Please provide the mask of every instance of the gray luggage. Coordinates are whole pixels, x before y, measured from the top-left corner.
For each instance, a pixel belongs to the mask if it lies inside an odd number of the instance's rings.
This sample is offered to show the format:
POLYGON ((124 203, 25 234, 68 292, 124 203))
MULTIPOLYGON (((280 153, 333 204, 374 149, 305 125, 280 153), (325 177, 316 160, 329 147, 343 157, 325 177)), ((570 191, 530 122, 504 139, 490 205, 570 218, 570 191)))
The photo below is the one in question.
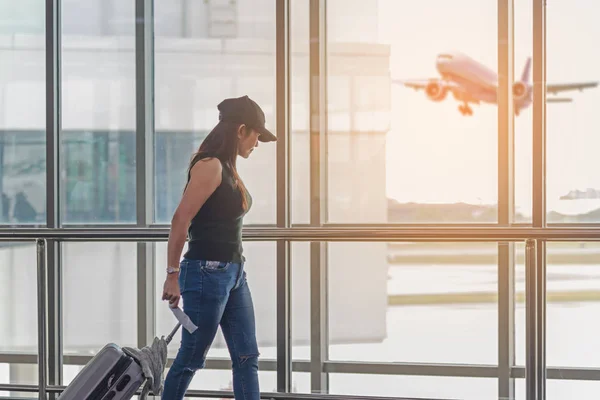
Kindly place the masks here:
MULTIPOLYGON (((59 400, 128 400, 132 398, 145 380, 142 368, 137 361, 116 344, 110 343, 103 347, 81 371, 59 397, 59 400)), ((180 324, 179 323, 166 339, 167 344, 171 341, 180 324)))
POLYGON ((123 352, 122 348, 112 343, 106 345, 80 372, 60 396, 59 400, 130 400, 145 380, 141 366, 131 357, 123 352))

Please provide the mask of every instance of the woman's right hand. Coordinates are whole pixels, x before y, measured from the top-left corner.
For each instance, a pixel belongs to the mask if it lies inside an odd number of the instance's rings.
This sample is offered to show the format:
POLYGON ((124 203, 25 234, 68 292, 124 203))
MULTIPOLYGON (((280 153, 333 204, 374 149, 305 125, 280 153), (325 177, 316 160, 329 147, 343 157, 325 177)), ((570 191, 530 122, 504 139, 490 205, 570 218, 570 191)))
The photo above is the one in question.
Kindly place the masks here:
POLYGON ((178 280, 178 276, 175 274, 171 274, 166 277, 164 285, 163 290, 162 300, 166 300, 169 301, 169 305, 172 309, 178 307, 180 296, 180 290, 178 280))

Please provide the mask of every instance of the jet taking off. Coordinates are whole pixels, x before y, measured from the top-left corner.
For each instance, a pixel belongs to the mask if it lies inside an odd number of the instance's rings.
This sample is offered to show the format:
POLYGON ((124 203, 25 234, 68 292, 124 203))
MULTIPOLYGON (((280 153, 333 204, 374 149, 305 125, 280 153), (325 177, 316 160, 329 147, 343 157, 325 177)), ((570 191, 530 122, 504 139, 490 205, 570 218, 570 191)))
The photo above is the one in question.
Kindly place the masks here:
MULTIPOLYGON (((473 111, 469 104, 477 104, 484 103, 497 104, 498 77, 496 73, 477 61, 463 54, 456 52, 452 53, 438 54, 436 62, 436 67, 441 77, 421 80, 392 81, 417 90, 423 89, 430 100, 437 102, 444 100, 450 91, 454 98, 461 103, 458 110, 464 115, 472 115, 473 111)), ((531 105, 533 98, 533 87, 530 82, 531 58, 528 58, 519 81, 514 82, 512 89, 515 113, 517 117, 521 111, 531 105)), ((598 82, 581 82, 579 83, 547 84, 546 88, 547 94, 556 94, 562 92, 577 90, 582 91, 587 88, 597 87, 598 82)), ((570 98, 547 97, 547 102, 571 102, 570 98)))

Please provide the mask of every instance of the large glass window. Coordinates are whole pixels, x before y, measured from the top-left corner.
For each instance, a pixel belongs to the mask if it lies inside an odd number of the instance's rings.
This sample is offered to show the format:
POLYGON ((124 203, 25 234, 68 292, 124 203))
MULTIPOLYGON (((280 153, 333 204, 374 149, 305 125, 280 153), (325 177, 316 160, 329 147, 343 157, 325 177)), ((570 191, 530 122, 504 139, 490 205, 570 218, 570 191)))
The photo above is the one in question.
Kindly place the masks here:
MULTIPOLYGON (((328 0, 326 8, 325 90, 326 127, 320 175, 324 178, 325 222, 335 224, 396 224, 495 223, 498 219, 498 111, 497 107, 498 1, 471 0, 408 2, 393 0, 328 0)), ((335 369, 342 363, 498 364, 498 338, 513 326, 498 326, 498 246, 494 243, 419 243, 333 242, 325 244, 322 268, 326 268, 327 358, 335 369)), ((276 3, 271 0, 168 0, 154 3, 155 129, 150 138, 153 187, 153 223, 168 224, 181 197, 191 156, 218 122, 217 105, 225 98, 249 95, 264 108, 269 129, 276 133, 276 3)), ((136 218, 136 126, 136 28, 134 0, 61 0, 61 123, 59 161, 60 222, 65 225, 134 224, 136 218)), ((600 117, 593 107, 600 103, 600 59, 592 50, 600 31, 594 18, 600 8, 590 1, 548 3, 547 37, 546 202, 548 223, 600 223, 600 185, 597 181, 600 117)), ((0 0, 0 228, 46 224, 46 146, 45 3, 41 0, 0 0)), ((141 317, 138 313, 138 251, 134 242, 61 243, 61 336, 67 361, 80 364, 110 342, 137 347, 141 317)), ((560 372, 600 367, 600 327, 593 318, 600 310, 600 246, 595 243, 547 243, 546 359, 560 379, 547 381, 547 399, 582 398, 596 392, 600 383, 564 379, 560 372)), ((32 243, 0 243, 0 383, 36 384, 38 348, 36 250, 32 243)), ((290 146, 292 223, 307 224, 311 216, 310 178, 311 124, 316 121, 310 113, 309 1, 293 0, 291 5, 290 146)), ((530 1, 514 1, 514 85, 512 89, 515 113, 514 160, 515 223, 530 223, 532 216, 533 107, 532 102, 533 9, 530 1)), ((328 394, 434 397, 498 398, 498 378, 406 376, 329 372, 328 394)), ((261 361, 277 359, 277 247, 275 242, 245 242, 246 270, 253 297, 261 361)), ((311 243, 291 243, 292 294, 292 357, 304 372, 311 357, 311 283, 311 243)), ((276 143, 260 144, 249 160, 238 158, 238 168, 255 201, 245 224, 273 225, 276 221, 276 143)), ((156 277, 149 312, 156 316, 150 334, 168 334, 176 321, 160 297, 165 275, 167 243, 148 243, 154 254, 148 259, 156 277)), ((515 365, 525 365, 526 331, 524 245, 515 244, 515 365)), ((190 389, 231 390, 231 371, 211 369, 200 373, 190 389)), ((230 357, 220 330, 208 354, 209 362, 230 357)), ((292 373, 292 392, 311 392, 310 373, 292 373)), ((276 391, 276 371, 259 371, 262 391, 276 391)), ((84 365, 64 365, 64 385, 70 382, 84 365)), ((525 379, 516 379, 516 399, 524 399, 525 379)), ((169 358, 176 356, 178 338, 169 348, 169 358)))
POLYGON ((64 243, 62 247, 63 251, 63 331, 64 353, 69 354, 86 354, 95 353, 109 342, 117 343, 121 346, 137 346, 137 292, 136 243, 128 242, 114 242, 100 243, 85 242, 81 243, 64 243))
MULTIPOLYGON (((546 387, 546 400, 561 400, 569 398, 575 399, 577 398, 584 399, 592 396, 600 391, 600 382, 596 381, 566 380, 547 380, 546 387)), ((526 383, 525 379, 517 379, 515 387, 516 391, 515 396, 515 400, 526 400, 526 383)))
MULTIPOLYGON (((45 22, 45 3, 40 0, 0 1, 0 227, 8 225, 44 225, 46 221, 46 185, 45 86, 45 42, 44 38, 45 22)), ((19 354, 38 354, 38 342, 36 246, 30 243, 0 242, 0 328, 0 353, 19 354)), ((36 384, 37 361, 33 364, 11 363, 0 363, 0 382, 4 384, 36 384)), ((14 395, 14 393, 0 392, 4 395, 14 395)))
POLYGON ((94 1, 84 7, 80 1, 62 0, 62 47, 61 51, 62 71, 62 117, 60 178, 62 222, 78 224, 128 223, 136 221, 135 136, 135 38, 134 1, 127 1, 115 9, 110 2, 94 1))
POLYGON ((293 360, 309 360, 311 356, 310 342, 311 338, 311 300, 310 296, 311 290, 311 284, 310 243, 304 242, 293 242, 291 245, 291 272, 292 287, 291 291, 292 335, 292 356, 293 360))
MULTIPOLYGON (((600 247, 595 242, 557 242, 547 244, 546 257, 547 264, 546 301, 546 363, 548 368, 563 368, 567 369, 580 368, 600 368, 600 362, 595 355, 600 349, 597 338, 600 333, 600 328, 590 316, 596 314, 600 308, 600 272, 598 265, 600 247)), ((525 365, 526 357, 526 314, 524 298, 525 286, 524 246, 517 246, 516 292, 517 296, 515 317, 516 365, 525 365)), ((562 380, 548 380, 547 399, 560 399, 565 397, 565 391, 571 389, 581 397, 595 393, 593 389, 599 382, 581 382, 562 380)), ((518 398, 525 399, 523 382, 523 396, 518 398)))
POLYGON ((365 396, 379 396, 407 398, 458 398, 466 400, 497 399, 497 380, 486 378, 425 377, 421 376, 402 376, 351 374, 330 374, 330 394, 365 396))
MULTIPOLYGON (((275 104, 275 5, 272 1, 211 2, 155 2, 155 15, 173 22, 167 31, 162 21, 155 33, 155 82, 156 102, 155 121, 157 133, 155 139, 155 219, 157 223, 168 223, 180 199, 185 182, 188 163, 204 138, 218 122, 217 105, 225 98, 247 95, 256 101, 266 114, 267 125, 276 135, 275 104), (182 8, 182 18, 172 17, 182 8), (183 32, 179 38, 175 32, 183 32)), ((274 143, 260 144, 248 160, 238 159, 238 169, 253 198, 253 206, 244 221, 248 224, 273 224, 276 218, 276 147, 274 143)))
POLYGON ((416 243, 329 243, 328 248, 329 359, 347 361, 497 364, 497 333, 498 329, 497 294, 497 246, 493 244, 416 243))
POLYGON ((309 1, 296 1, 291 3, 290 40, 291 75, 290 80, 290 116, 291 124, 290 141, 291 155, 290 160, 291 212, 292 224, 305 224, 310 222, 310 89, 309 46, 309 1))
MULTIPOLYGON (((600 310, 600 269, 598 263, 600 259, 600 246, 596 242, 578 243, 547 243, 547 301, 546 362, 548 367, 569 369, 574 368, 600 368, 600 360, 595 356, 600 350, 598 338, 600 334, 600 327, 593 318, 600 310)), ((592 396, 600 386, 600 382, 582 382, 559 380, 547 382, 547 399, 558 399, 568 397, 575 397, 583 398, 592 396)))
MULTIPOLYGON (((45 27, 45 3, 41 0, 24 0, 17 2, 3 0, 0 4, 0 17, 2 22, 0 25, 0 34, 7 35, 25 35, 30 36, 35 35, 36 37, 43 38, 45 27)), ((43 55, 43 48, 41 51, 43 55)))
MULTIPOLYGON (((38 350, 37 286, 36 247, 30 243, 0 243, 0 295, 0 353, 36 354, 38 350)), ((25 364, 0 364, 0 383, 23 384, 35 384, 34 375, 37 370, 37 365, 33 364, 26 365, 25 364)))
MULTIPOLYGON (((0 366, 0 384, 9 384, 13 385, 17 384, 22 385, 35 385, 39 382, 36 376, 39 367, 35 364, 19 364, 13 363, 9 364, 3 362, 0 366)), ((19 395, 20 393, 0 391, 0 396, 4 396, 19 395)), ((18 397, 7 397, 12 398, 18 399, 18 397)))
POLYGON ((458 2, 431 1, 412 3, 391 0, 374 2, 337 0, 327 4, 328 125, 327 138, 328 221, 338 223, 387 223, 495 222, 497 198, 497 109, 495 105, 497 57, 497 3, 472 0, 462 0, 458 2), (458 9, 470 11, 457 14, 458 9))
POLYGON ((135 220, 135 133, 131 131, 112 132, 108 131, 62 131, 62 164, 64 169, 62 192, 65 204, 63 221, 67 223, 97 223, 130 222, 135 220))
MULTIPOLYGON (((592 396, 600 391, 600 382, 596 381, 581 381, 573 380, 569 381, 563 380, 548 380, 546 390, 547 395, 546 396, 547 400, 561 400, 567 398, 579 398, 583 399, 592 396)), ((525 385, 520 386, 523 390, 518 393, 523 395, 517 397, 518 400, 525 399, 525 385)))
MULTIPOLYGON (((597 176, 592 172, 598 169, 598 159, 594 151, 597 147, 597 132, 600 125, 600 119, 595 110, 600 101, 600 90, 594 86, 600 78, 598 71, 600 60, 588 49, 593 47, 600 31, 590 12, 582 12, 582 4, 588 5, 587 0, 574 3, 554 2, 547 7, 546 40, 546 69, 547 91, 546 120, 546 199, 547 221, 551 223, 595 223, 599 221, 598 212, 600 208, 600 187, 597 183, 597 176)), ((532 199, 532 108, 530 104, 533 96, 530 92, 523 100, 524 106, 519 116, 515 120, 515 154, 516 172, 515 177, 516 221, 531 221, 532 199)), ((533 55, 533 10, 530 4, 515 2, 515 81, 521 80, 528 85, 532 85, 534 64, 527 69, 527 59, 533 55)))
MULTIPOLYGON (((527 103, 532 100, 533 93, 526 94, 521 100, 515 98, 513 92, 513 107, 517 107, 521 102, 518 115, 515 115, 514 124, 514 193, 515 197, 514 222, 531 223, 532 219, 532 188, 533 138, 532 134, 533 112, 532 104, 527 103)), ((514 17, 514 83, 520 82, 528 85, 530 91, 533 80, 533 60, 528 68, 527 60, 533 57, 533 6, 524 2, 515 2, 514 17)), ((552 111, 552 107, 548 107, 548 111, 552 111)))
POLYGON ((588 86, 597 84, 600 79, 600 59, 592 49, 596 48, 600 34, 600 28, 594 16, 599 8, 597 4, 591 1, 579 1, 574 3, 554 2, 548 6, 547 19, 547 81, 548 101, 565 100, 569 103, 549 103, 547 107, 547 192, 546 197, 548 222, 565 223, 583 223, 600 222, 600 187, 598 171, 600 166, 597 150, 600 146, 600 116, 597 111, 600 101, 600 88, 588 86), (594 7, 592 12, 588 7, 594 7))
POLYGON ((44 2, 39 0, 26 0, 17 2, 6 1, 0 2, 0 73, 0 225, 33 224, 45 224, 46 217, 45 140, 45 46, 44 35, 45 21, 44 2))

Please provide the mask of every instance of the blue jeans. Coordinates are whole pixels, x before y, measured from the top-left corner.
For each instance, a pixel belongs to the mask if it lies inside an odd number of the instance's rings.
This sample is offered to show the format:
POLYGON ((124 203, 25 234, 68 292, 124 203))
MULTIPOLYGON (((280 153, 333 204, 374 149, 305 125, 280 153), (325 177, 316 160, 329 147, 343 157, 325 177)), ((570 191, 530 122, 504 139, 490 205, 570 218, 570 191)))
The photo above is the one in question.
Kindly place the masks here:
POLYGON ((162 396, 162 400, 182 400, 185 393, 196 371, 204 367, 207 353, 220 325, 228 347, 232 362, 233 378, 233 387, 235 399, 244 400, 259 400, 258 363, 259 354, 255 331, 255 321, 253 304, 242 263, 233 263, 184 259, 181 263, 179 282, 184 311, 198 328, 192 335, 183 328, 181 345, 173 364, 166 377, 162 396))

